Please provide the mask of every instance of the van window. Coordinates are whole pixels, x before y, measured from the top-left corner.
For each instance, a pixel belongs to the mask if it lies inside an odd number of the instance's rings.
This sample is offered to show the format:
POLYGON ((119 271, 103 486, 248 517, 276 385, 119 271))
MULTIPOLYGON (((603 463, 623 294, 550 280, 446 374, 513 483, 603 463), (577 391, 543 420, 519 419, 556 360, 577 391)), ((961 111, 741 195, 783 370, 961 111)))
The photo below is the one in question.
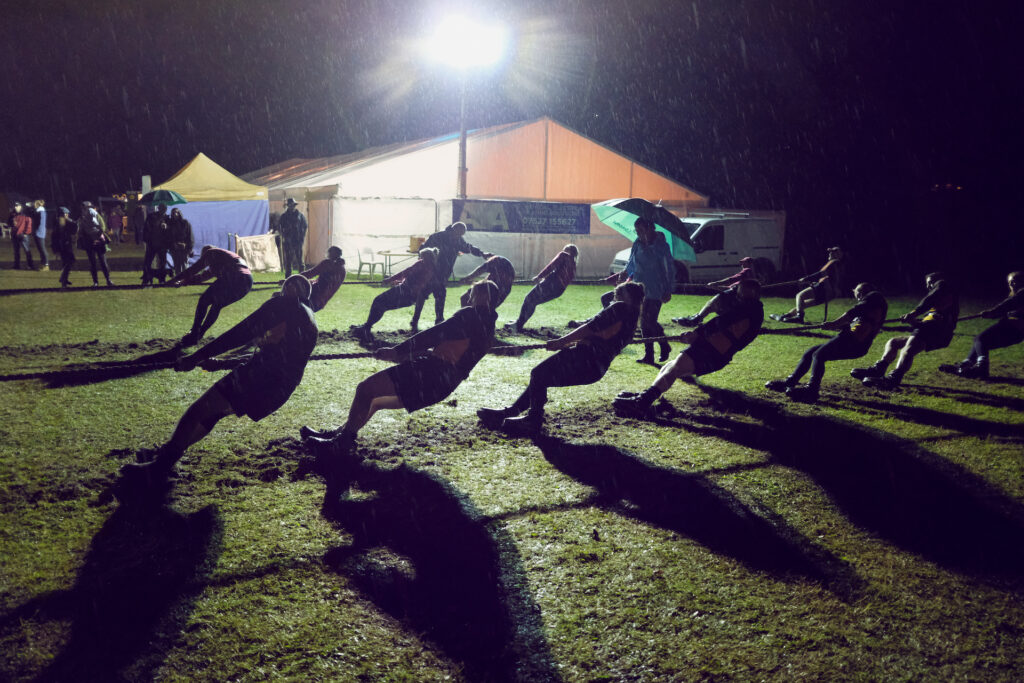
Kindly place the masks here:
POLYGON ((719 251, 724 249, 724 226, 720 224, 706 225, 703 230, 699 233, 694 241, 694 246, 695 252, 712 251, 719 251))

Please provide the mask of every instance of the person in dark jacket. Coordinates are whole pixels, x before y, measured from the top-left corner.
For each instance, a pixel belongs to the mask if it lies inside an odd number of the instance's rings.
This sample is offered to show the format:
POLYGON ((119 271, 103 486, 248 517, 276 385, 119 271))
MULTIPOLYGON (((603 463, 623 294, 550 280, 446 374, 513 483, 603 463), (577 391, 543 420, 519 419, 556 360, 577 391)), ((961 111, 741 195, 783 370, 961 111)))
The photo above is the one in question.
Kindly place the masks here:
POLYGON ((178 361, 177 370, 189 371, 205 360, 234 349, 255 343, 259 347, 251 359, 221 378, 186 410, 168 441, 155 449, 142 450, 137 456, 141 463, 125 465, 121 470, 122 484, 136 497, 151 494, 154 487, 165 483, 175 464, 190 446, 205 437, 221 419, 232 414, 259 421, 282 406, 298 386, 317 341, 318 331, 314 314, 307 304, 311 284, 299 274, 285 280, 279 296, 271 298, 245 319, 204 347, 178 361))
POLYGON ((337 493, 345 465, 344 457, 352 451, 358 432, 379 409, 403 409, 410 413, 440 402, 452 393, 486 354, 493 342, 496 314, 492 307, 492 297, 497 296, 497 286, 484 279, 471 287, 470 306, 459 309, 451 318, 436 326, 412 336, 396 346, 378 349, 374 354, 380 360, 397 362, 397 364, 370 376, 358 385, 345 423, 338 429, 320 431, 304 426, 300 431, 302 437, 328 454, 328 498, 337 493))
POLYGON ((308 227, 307 219, 297 208, 297 203, 293 197, 286 200, 286 209, 279 217, 277 227, 282 239, 282 249, 284 260, 284 266, 286 277, 291 275, 293 265, 295 270, 300 272, 304 270, 303 255, 303 247, 308 227))
POLYGON ((59 282, 63 288, 68 288, 72 284, 69 279, 69 274, 75 262, 74 248, 78 232, 78 224, 70 218, 70 210, 66 207, 59 207, 57 218, 51 231, 51 247, 56 255, 60 256, 62 267, 59 282))
POLYGON ((827 248, 827 260, 825 264, 820 270, 800 278, 798 282, 811 285, 796 294, 795 307, 782 315, 772 314, 770 318, 777 321, 800 324, 804 323, 804 312, 806 308, 826 303, 840 294, 842 290, 841 273, 843 253, 839 246, 827 248))
POLYGON ((32 220, 21 202, 15 202, 7 223, 11 226, 11 237, 14 254, 13 269, 21 269, 21 252, 25 252, 27 259, 27 265, 29 270, 35 269, 29 243, 32 233, 32 220))
POLYGON ((342 249, 336 246, 330 246, 327 251, 326 258, 314 267, 301 274, 312 282, 312 292, 310 299, 312 309, 316 312, 322 310, 337 291, 346 278, 345 261, 342 257, 342 249))
POLYGON ((813 346, 805 352, 793 373, 788 378, 771 380, 764 385, 771 390, 785 392, 790 399, 803 402, 813 402, 817 400, 827 361, 860 358, 867 354, 887 315, 888 305, 883 295, 867 282, 861 282, 854 288, 853 293, 858 303, 837 319, 822 325, 823 329, 841 330, 839 334, 828 342, 813 346), (811 374, 807 385, 797 384, 809 369, 811 374))
POLYGON ((418 301, 432 281, 437 266, 438 252, 436 248, 422 247, 418 250, 418 260, 411 266, 383 280, 381 285, 394 285, 389 289, 376 297, 371 305, 367 320, 362 326, 353 326, 352 331, 355 336, 367 342, 372 340, 372 326, 378 322, 386 312, 413 305, 418 301))
POLYGON ((188 264, 188 260, 191 256, 194 248, 194 238, 191 223, 183 217, 179 208, 173 208, 167 222, 167 240, 173 263, 173 275, 178 276, 184 271, 188 264))
POLYGON ((155 212, 147 215, 144 230, 145 253, 142 274, 142 285, 150 285, 155 278, 162 284, 166 278, 168 246, 166 204, 158 204, 155 212), (152 266, 155 259, 157 266, 152 266))
POLYGON ((491 427, 501 426, 505 430, 532 432, 541 428, 543 420, 548 388, 587 385, 599 381, 606 373, 612 361, 633 338, 644 299, 643 286, 635 282, 619 284, 615 289, 614 300, 597 315, 562 337, 545 343, 546 348, 557 352, 533 368, 527 387, 512 405, 501 409, 482 408, 476 412, 483 425, 491 427))
POLYGON ((78 222, 78 247, 84 250, 90 262, 90 271, 94 287, 98 287, 98 270, 103 272, 107 286, 113 286, 106 257, 107 247, 109 239, 104 230, 101 217, 89 201, 82 203, 81 213, 78 222))
POLYGON ((247 263, 235 253, 206 244, 202 249, 200 257, 194 264, 168 282, 169 287, 185 284, 197 284, 212 278, 217 278, 199 298, 192 328, 180 341, 180 346, 191 346, 199 342, 207 330, 214 324, 223 308, 243 298, 252 289, 253 279, 247 263))
POLYGON ((927 275, 925 281, 928 292, 915 308, 899 318, 913 327, 913 332, 908 336, 894 337, 887 342, 882 357, 870 367, 853 369, 850 374, 867 386, 882 389, 896 389, 912 365, 914 357, 920 352, 946 348, 952 340, 959 316, 959 293, 955 285, 941 272, 934 272, 927 275), (885 373, 893 359, 897 363, 891 372, 885 373))
POLYGON ((722 290, 707 301, 697 314, 673 318, 672 322, 685 326, 698 326, 711 313, 722 313, 738 300, 735 295, 735 287, 742 279, 760 279, 756 277, 755 260, 747 255, 739 260, 740 270, 733 275, 720 280, 707 283, 707 287, 722 290))
POLYGON ((460 221, 447 226, 444 230, 433 234, 425 240, 421 248, 434 248, 438 250, 433 279, 421 292, 416 302, 410 328, 416 332, 422 309, 427 298, 433 293, 435 312, 435 325, 444 320, 444 309, 446 297, 446 283, 452 273, 456 259, 460 253, 469 253, 484 259, 489 259, 493 254, 484 252, 465 241, 464 236, 468 227, 460 221))
POLYGON ((621 415, 635 417, 645 417, 651 414, 653 402, 671 387, 676 380, 713 373, 725 367, 738 352, 750 344, 757 336, 762 326, 764 315, 760 295, 761 287, 759 282, 753 279, 746 279, 737 284, 737 292, 741 301, 736 307, 713 318, 681 336, 681 340, 690 345, 674 359, 663 366, 651 386, 639 393, 622 392, 613 400, 613 408, 621 415))
MULTIPOLYGON (((508 296, 515 279, 515 270, 513 264, 505 257, 498 255, 492 255, 461 281, 465 284, 469 284, 482 274, 486 274, 486 279, 492 281, 497 285, 499 294, 494 306, 495 311, 508 296)), ((468 305, 469 289, 460 298, 460 303, 463 307, 468 305)))
POLYGON ((1007 279, 1009 294, 1004 300, 995 306, 982 312, 981 317, 989 319, 999 319, 996 323, 987 328, 975 337, 968 357, 963 361, 953 364, 944 364, 939 366, 940 371, 968 378, 987 379, 989 375, 989 354, 992 349, 1004 348, 1024 341, 1024 271, 1015 271, 1008 274, 1007 279))
POLYGON ((526 324, 534 313, 538 305, 551 301, 561 296, 575 277, 576 265, 579 253, 577 245, 569 244, 564 246, 538 274, 533 279, 535 285, 527 294, 523 301, 519 315, 515 322, 508 325, 518 332, 522 332, 526 324))

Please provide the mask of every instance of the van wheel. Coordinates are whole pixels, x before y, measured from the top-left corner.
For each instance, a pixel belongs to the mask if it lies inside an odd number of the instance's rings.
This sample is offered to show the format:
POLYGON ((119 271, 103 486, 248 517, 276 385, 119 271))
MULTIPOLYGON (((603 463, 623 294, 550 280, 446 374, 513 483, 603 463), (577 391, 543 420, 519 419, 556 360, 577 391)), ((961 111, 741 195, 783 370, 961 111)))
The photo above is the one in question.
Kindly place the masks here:
POLYGON ((755 272, 762 285, 769 284, 775 281, 776 277, 776 271, 772 262, 765 258, 756 258, 754 264, 755 272))
POLYGON ((689 283, 689 273, 687 267, 676 260, 675 265, 676 286, 675 288, 677 293, 682 293, 685 288, 684 286, 689 283))

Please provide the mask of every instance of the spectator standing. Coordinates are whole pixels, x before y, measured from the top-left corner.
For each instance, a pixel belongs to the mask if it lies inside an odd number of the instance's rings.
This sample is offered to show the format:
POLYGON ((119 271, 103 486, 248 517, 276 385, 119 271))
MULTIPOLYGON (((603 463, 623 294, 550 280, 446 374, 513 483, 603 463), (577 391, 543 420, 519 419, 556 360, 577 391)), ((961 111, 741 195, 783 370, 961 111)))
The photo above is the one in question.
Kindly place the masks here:
POLYGON ((11 237, 14 254, 14 260, 13 269, 21 269, 21 252, 24 251, 27 257, 27 265, 29 270, 34 270, 34 265, 29 245, 29 240, 32 233, 32 220, 20 202, 16 202, 7 223, 11 226, 11 237))
POLYGON ((173 262, 173 276, 179 276, 185 269, 194 249, 194 238, 191 224, 182 214, 179 208, 173 208, 167 223, 167 236, 171 255, 173 262))
POLYGON ((150 285, 155 277, 162 284, 166 276, 167 242, 167 224, 166 205, 158 204, 155 212, 146 217, 143 239, 146 245, 145 250, 142 277, 142 285, 150 285), (155 269, 152 265, 154 257, 159 265, 155 269))
POLYGON ((40 271, 49 271, 49 259, 45 244, 45 240, 47 228, 47 213, 44 200, 39 199, 34 202, 34 211, 30 214, 33 224, 32 238, 35 244, 40 260, 40 271))
POLYGON ((137 203, 130 207, 128 217, 129 228, 133 234, 136 245, 142 244, 144 237, 144 232, 147 218, 146 209, 144 205, 137 203))
POLYGON ((306 217, 298 211, 295 199, 289 197, 286 201, 286 209, 281 215, 278 222, 278 228, 282 241, 282 248, 284 260, 284 265, 286 278, 291 276, 293 266, 298 273, 304 270, 303 259, 303 246, 308 226, 306 217))
MULTIPOLYGON (((640 315, 640 330, 644 337, 664 336, 664 328, 657 322, 662 305, 670 300, 675 281, 675 263, 664 235, 658 232, 652 222, 641 217, 634 222, 637 237, 632 246, 627 266, 618 276, 619 281, 635 281, 644 285, 644 299, 640 315)), ((637 359, 638 363, 654 365, 653 343, 646 343, 644 357, 637 359)), ((667 341, 660 341, 659 363, 667 361, 670 353, 670 346, 667 341)), ((612 295, 611 291, 602 296, 602 306, 607 307, 612 295)))
POLYGON ((70 210, 66 207, 59 207, 57 218, 50 233, 51 237, 51 246, 55 254, 61 258, 62 268, 59 282, 63 288, 70 287, 69 273, 75 262, 74 247, 78 231, 77 223, 70 218, 70 210))
POLYGON ((124 210, 118 201, 107 213, 106 222, 109 230, 112 243, 117 244, 123 242, 124 222, 124 210))
POLYGON ((90 263, 90 271, 94 287, 98 287, 98 270, 102 270, 108 287, 115 285, 111 280, 106 257, 109 239, 105 231, 99 214, 90 202, 83 202, 80 216, 78 220, 78 246, 85 251, 90 263))

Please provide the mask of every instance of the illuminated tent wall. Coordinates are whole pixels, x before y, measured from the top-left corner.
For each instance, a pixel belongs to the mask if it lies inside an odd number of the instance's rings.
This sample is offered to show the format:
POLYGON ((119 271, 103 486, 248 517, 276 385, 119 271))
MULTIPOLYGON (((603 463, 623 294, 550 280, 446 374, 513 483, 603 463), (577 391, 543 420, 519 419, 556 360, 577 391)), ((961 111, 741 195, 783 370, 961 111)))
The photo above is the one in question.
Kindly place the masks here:
POLYGON ((187 204, 177 206, 191 223, 195 239, 195 255, 205 243, 228 249, 234 248, 229 234, 234 233, 244 237, 267 233, 269 228, 268 189, 264 186, 254 185, 244 181, 217 164, 203 153, 200 153, 168 180, 153 189, 174 190, 188 200, 187 204))
MULTIPOLYGON (((457 196, 458 134, 399 144, 336 157, 291 160, 244 175, 244 179, 269 187, 272 211, 280 211, 287 196, 297 200, 311 223, 306 261, 318 260, 330 244, 342 247, 349 264, 357 264, 356 251, 365 246, 378 250, 406 250, 411 236, 426 236, 452 222, 453 216, 480 215, 482 208, 495 208, 491 213, 523 215, 570 213, 578 216, 581 206, 617 197, 641 197, 661 202, 683 216, 689 208, 707 207, 708 198, 550 119, 507 124, 469 132, 467 143, 467 197, 471 200, 498 200, 501 204, 452 200, 457 196)), ((614 253, 629 246, 629 241, 599 222, 590 210, 585 207, 582 229, 576 217, 573 230, 551 231, 552 220, 544 232, 488 230, 486 225, 472 225, 467 240, 482 249, 510 257, 520 277, 530 278, 569 241, 581 247, 577 275, 586 278, 606 275, 614 253)), ((456 275, 466 274, 480 262, 476 257, 462 256, 456 266, 456 275)))

